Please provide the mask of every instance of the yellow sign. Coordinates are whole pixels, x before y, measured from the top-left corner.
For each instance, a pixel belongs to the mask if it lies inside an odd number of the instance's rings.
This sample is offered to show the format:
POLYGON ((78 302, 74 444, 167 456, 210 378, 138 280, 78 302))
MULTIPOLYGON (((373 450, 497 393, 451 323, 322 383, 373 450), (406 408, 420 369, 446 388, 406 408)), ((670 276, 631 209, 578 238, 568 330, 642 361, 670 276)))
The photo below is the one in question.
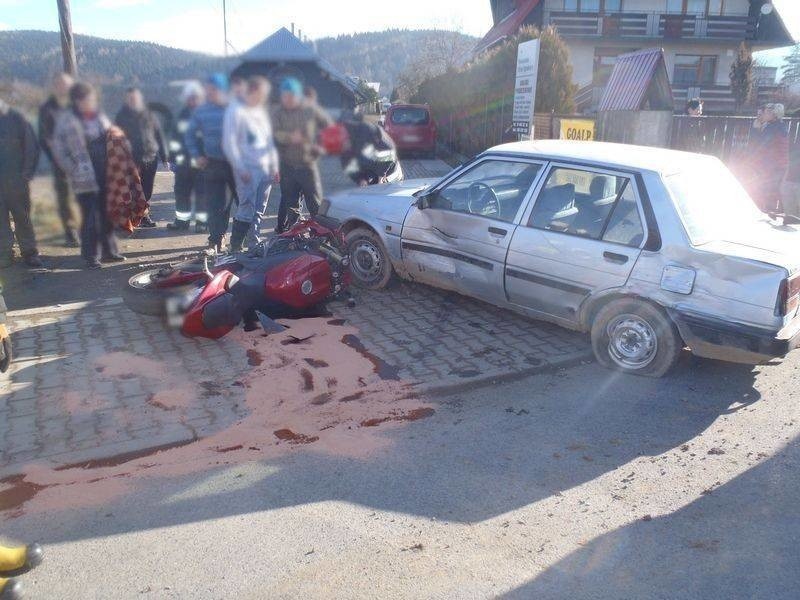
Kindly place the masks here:
POLYGON ((560 119, 560 139, 586 141, 590 141, 594 140, 595 134, 595 121, 586 119, 560 119))

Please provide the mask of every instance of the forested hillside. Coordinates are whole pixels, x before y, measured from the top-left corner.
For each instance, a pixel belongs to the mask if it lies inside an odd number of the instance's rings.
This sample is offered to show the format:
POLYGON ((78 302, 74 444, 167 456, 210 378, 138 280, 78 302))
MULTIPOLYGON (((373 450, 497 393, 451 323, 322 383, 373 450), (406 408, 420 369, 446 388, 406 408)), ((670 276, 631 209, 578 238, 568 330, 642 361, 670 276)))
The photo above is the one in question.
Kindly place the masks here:
POLYGON ((400 76, 408 66, 419 62, 423 55, 431 51, 431 47, 444 45, 458 48, 465 51, 472 47, 477 39, 455 32, 436 30, 388 30, 383 32, 360 33, 319 39, 317 43, 319 53, 344 73, 357 75, 369 81, 378 81, 382 83, 381 93, 388 96, 400 80, 400 76))

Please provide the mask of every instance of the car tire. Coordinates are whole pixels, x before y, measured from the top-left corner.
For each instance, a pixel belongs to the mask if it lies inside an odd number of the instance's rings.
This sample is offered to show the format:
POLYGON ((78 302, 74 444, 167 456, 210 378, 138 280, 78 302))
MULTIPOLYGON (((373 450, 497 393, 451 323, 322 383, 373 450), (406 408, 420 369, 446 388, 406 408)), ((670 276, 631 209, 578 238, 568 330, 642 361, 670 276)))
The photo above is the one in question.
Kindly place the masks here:
POLYGON ((167 299, 177 294, 186 293, 197 287, 197 283, 193 283, 165 288, 156 288, 149 285, 153 275, 157 274, 159 270, 155 269, 139 273, 130 278, 123 291, 122 295, 125 305, 135 313, 150 316, 165 316, 167 312, 167 299))
POLYGON ((373 290, 379 290, 385 288, 389 283, 393 274, 393 269, 389 255, 380 237, 371 229, 359 227, 347 234, 345 238, 350 258, 350 267, 354 283, 363 288, 373 290))
POLYGON ((650 303, 634 299, 621 299, 610 302, 599 311, 591 326, 591 340, 594 353, 598 361, 605 367, 633 375, 660 378, 667 374, 675 365, 684 347, 683 342, 675 325, 663 311, 650 303))

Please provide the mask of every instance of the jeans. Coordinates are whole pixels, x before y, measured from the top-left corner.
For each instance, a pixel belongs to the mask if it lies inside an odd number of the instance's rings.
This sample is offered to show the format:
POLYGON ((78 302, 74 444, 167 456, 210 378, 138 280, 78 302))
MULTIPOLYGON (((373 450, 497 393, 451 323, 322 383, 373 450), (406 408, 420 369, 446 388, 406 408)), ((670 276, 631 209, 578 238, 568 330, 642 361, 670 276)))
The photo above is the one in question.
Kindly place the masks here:
POLYGON ((322 186, 319 171, 316 164, 297 166, 281 164, 280 168, 281 180, 280 184, 281 194, 281 199, 278 217, 278 231, 285 231, 297 222, 300 215, 300 196, 304 197, 306 207, 313 216, 317 214, 322 198, 322 186))
POLYGON ((112 226, 107 217, 105 191, 77 194, 77 200, 82 212, 82 224, 80 233, 81 241, 81 255, 87 263, 94 263, 101 257, 107 257, 118 254, 116 239, 112 226))
POLYGON ((216 245, 221 244, 228 228, 232 203, 235 197, 235 183, 232 170, 228 162, 223 160, 209 159, 208 165, 202 171, 202 187, 209 213, 208 225, 209 229, 209 244, 216 245))
POLYGON ((15 177, 8 180, 4 179, 0 180, 0 257, 9 258, 13 256, 13 245, 15 235, 19 245, 22 257, 26 258, 38 255, 34 232, 30 216, 31 208, 31 201, 29 183, 15 177), (11 228, 11 218, 14 223, 14 233, 11 228))
POLYGON ((250 181, 245 184, 240 177, 236 177, 239 204, 234 216, 235 221, 250 223, 245 239, 245 245, 251 248, 260 242, 260 235, 261 225, 266 213, 267 205, 272 187, 272 176, 260 169, 249 169, 250 181))

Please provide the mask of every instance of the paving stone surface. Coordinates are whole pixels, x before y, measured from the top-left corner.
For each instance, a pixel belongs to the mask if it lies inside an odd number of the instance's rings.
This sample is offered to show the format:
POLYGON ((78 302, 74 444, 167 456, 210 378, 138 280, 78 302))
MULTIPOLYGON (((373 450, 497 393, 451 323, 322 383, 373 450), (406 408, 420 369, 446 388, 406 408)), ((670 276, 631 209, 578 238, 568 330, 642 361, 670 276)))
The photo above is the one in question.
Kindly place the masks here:
MULTIPOLYGON (((116 300, 28 310, 10 314, 16 359, 9 373, 0 377, 0 478, 17 473, 29 462, 45 460, 66 464, 130 453, 200 437, 226 427, 244 416, 243 389, 238 383, 248 367, 240 345, 225 339, 218 341, 190 339, 165 326, 160 319, 135 315, 116 300), (159 399, 166 383, 172 394, 192 394, 191 402, 166 408, 159 399), (118 363, 130 359, 130 373, 118 363)), ((531 320, 458 295, 415 284, 398 281, 382 292, 355 291, 356 307, 334 304, 331 311, 359 330, 357 342, 401 378, 428 390, 463 385, 525 373, 542 367, 567 364, 591 355, 585 336, 531 320)), ((434 177, 449 170, 442 161, 414 160, 405 163, 407 177, 434 177)), ((339 189, 347 184, 340 170, 329 160, 322 165, 328 189, 339 189)), ((91 289, 83 297, 92 298, 91 289)))

